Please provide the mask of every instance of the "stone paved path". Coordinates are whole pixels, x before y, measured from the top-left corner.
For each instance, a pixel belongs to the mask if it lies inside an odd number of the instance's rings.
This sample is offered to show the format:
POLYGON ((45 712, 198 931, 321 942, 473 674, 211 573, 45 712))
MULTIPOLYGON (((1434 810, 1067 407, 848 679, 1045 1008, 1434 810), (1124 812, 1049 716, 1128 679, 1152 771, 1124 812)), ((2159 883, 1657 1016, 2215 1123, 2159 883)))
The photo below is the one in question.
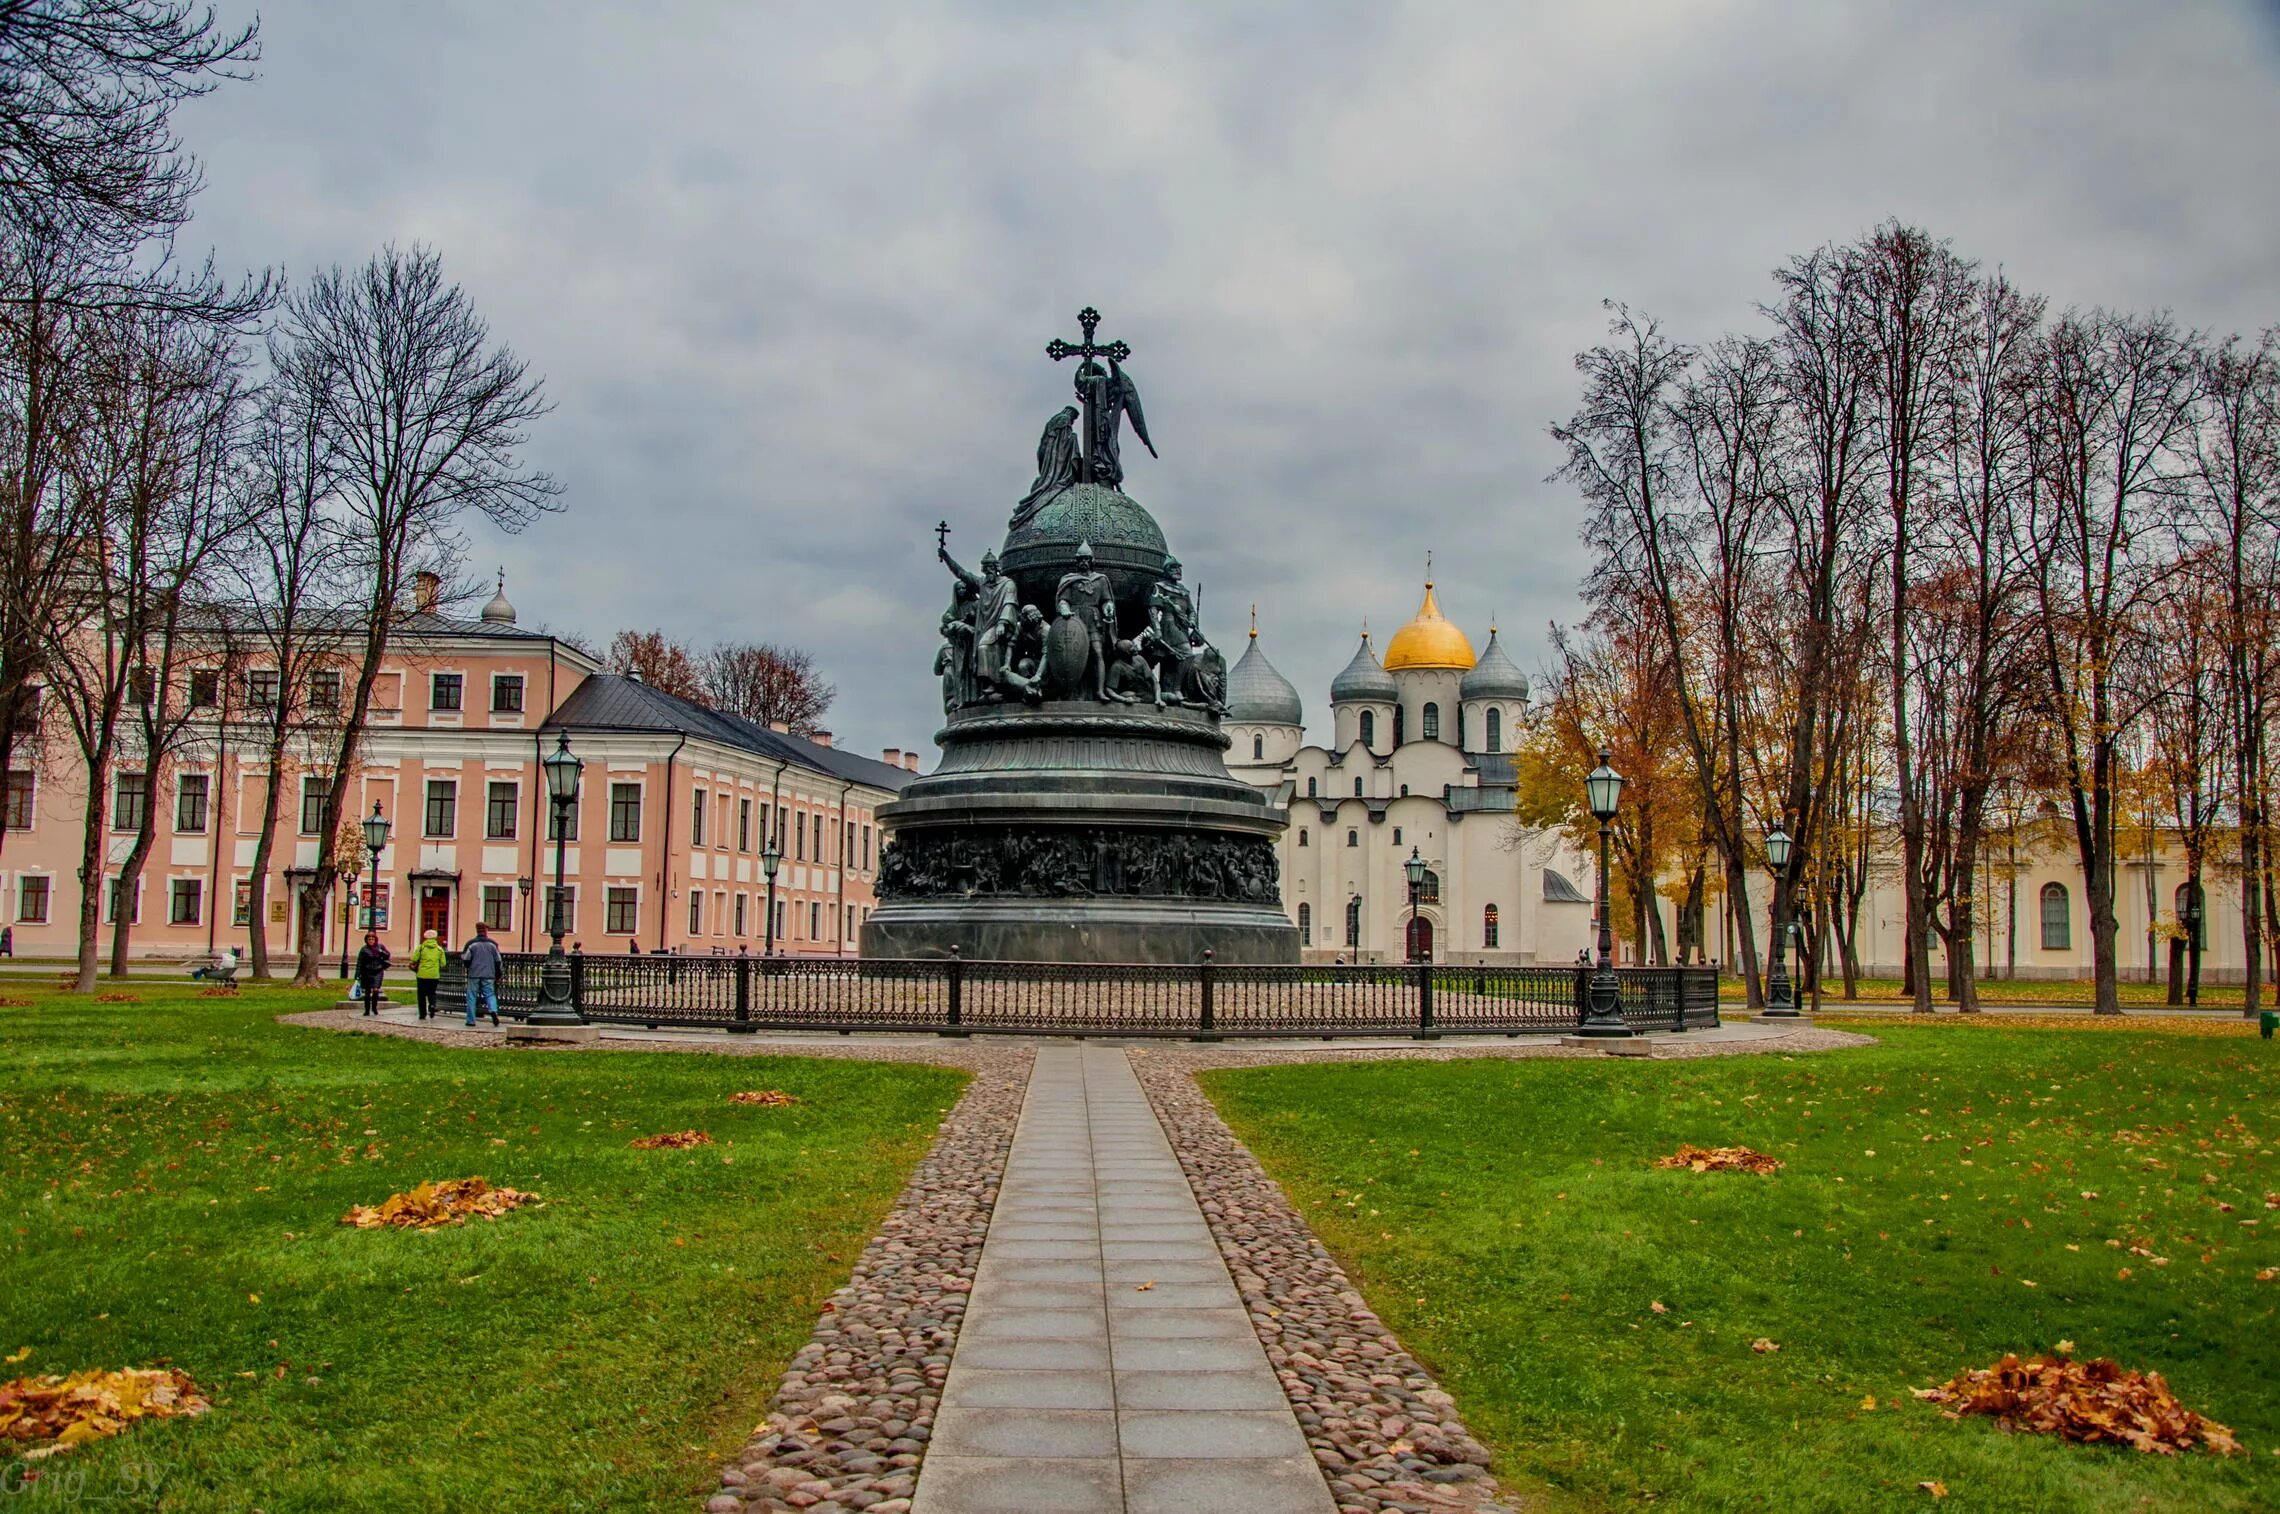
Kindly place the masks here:
POLYGON ((1121 1049, 1050 1044, 1039 1051, 917 1491, 914 1514, 1210 1514, 1328 1514, 1334 1506, 1185 1178, 1121 1049))

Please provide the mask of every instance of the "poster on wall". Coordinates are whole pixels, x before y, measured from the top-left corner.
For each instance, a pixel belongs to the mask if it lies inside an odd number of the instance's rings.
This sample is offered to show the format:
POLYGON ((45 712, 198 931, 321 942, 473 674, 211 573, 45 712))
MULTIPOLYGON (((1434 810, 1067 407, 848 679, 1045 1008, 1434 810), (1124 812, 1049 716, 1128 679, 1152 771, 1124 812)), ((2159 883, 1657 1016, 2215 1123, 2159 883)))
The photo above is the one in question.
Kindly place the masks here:
POLYGON ((358 890, 361 904, 361 929, 385 931, 389 924, 390 884, 382 883, 375 889, 369 885, 363 886, 358 890))

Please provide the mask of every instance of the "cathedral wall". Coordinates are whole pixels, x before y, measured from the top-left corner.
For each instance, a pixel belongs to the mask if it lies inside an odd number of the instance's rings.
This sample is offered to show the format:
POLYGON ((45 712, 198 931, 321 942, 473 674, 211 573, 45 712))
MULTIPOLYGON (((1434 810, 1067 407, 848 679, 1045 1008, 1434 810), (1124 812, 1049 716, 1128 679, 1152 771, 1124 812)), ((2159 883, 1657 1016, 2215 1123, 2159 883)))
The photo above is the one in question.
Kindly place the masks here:
POLYGON ((1399 689, 1405 742, 1413 743, 1431 739, 1454 746, 1457 738, 1457 725, 1460 702, 1461 672, 1451 669, 1406 669, 1394 674, 1399 689), (1427 738, 1426 708, 1430 704, 1436 712, 1437 735, 1427 738))

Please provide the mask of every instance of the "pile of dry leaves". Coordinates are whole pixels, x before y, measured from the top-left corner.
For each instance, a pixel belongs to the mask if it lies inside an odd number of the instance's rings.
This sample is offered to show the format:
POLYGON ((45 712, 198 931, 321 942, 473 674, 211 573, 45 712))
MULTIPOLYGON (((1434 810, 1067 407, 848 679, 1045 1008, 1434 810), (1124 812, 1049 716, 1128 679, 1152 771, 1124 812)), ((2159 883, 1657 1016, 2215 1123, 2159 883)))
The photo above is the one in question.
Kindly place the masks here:
POLYGON ((635 1139, 629 1143, 632 1148, 641 1150, 676 1149, 712 1145, 713 1141, 709 1134, 701 1130, 691 1130, 661 1133, 635 1139))
POLYGON ((1699 1173, 1713 1171, 1738 1171, 1767 1174, 1780 1170, 1785 1164, 1780 1160, 1743 1146, 1704 1148, 1686 1142, 1674 1153, 1659 1159, 1654 1165, 1660 1169, 1683 1169, 1699 1173))
POLYGON ((793 1105, 800 1102, 796 1097, 778 1090, 744 1090, 730 1094, 727 1101, 733 1104, 775 1106, 793 1105))
POLYGON ((0 1442, 10 1455, 36 1460, 127 1429, 135 1420, 203 1414, 211 1406, 187 1374, 169 1369, 88 1370, 67 1376, 24 1377, 0 1383, 0 1442))
POLYGON ((408 1192, 395 1194, 376 1206, 354 1205, 341 1222, 359 1228, 424 1228, 463 1224, 470 1215, 493 1219, 513 1209, 539 1202, 536 1195, 504 1187, 493 1187, 481 1176, 423 1183, 408 1192))
POLYGON ((2009 1354, 1991 1368, 1967 1371, 1940 1387, 1912 1390, 1916 1398, 1950 1405, 1947 1418, 1976 1414, 1993 1416, 2002 1430, 2053 1434, 2078 1442, 2124 1444, 2144 1453, 2174 1455, 2198 1442, 2210 1450, 2229 1456, 2242 1450, 2229 1429, 2182 1407, 2159 1374, 2126 1370, 2107 1358, 2080 1361, 2064 1353, 2069 1343, 2061 1343, 2061 1354, 2037 1356, 2026 1361, 2009 1354))

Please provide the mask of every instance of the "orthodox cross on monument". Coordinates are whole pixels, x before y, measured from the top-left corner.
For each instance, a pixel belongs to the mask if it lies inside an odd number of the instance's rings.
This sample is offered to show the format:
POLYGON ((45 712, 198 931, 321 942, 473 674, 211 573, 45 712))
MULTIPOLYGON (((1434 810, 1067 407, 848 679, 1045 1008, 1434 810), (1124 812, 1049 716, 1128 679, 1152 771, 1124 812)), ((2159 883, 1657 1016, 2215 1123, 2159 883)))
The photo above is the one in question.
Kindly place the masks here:
MULTIPOLYGON (((1046 348, 1050 358, 1056 361, 1073 356, 1080 359, 1080 369, 1096 357, 1104 357, 1118 364, 1130 356, 1130 347, 1120 340, 1098 345, 1093 338, 1102 318, 1096 308, 1087 306, 1077 314, 1084 333, 1081 341, 1075 345, 1055 337, 1046 348)), ((1098 385, 1086 384, 1083 388, 1083 449, 1079 466, 1081 481, 1095 482, 1094 463, 1095 438, 1098 430, 1098 385)))

